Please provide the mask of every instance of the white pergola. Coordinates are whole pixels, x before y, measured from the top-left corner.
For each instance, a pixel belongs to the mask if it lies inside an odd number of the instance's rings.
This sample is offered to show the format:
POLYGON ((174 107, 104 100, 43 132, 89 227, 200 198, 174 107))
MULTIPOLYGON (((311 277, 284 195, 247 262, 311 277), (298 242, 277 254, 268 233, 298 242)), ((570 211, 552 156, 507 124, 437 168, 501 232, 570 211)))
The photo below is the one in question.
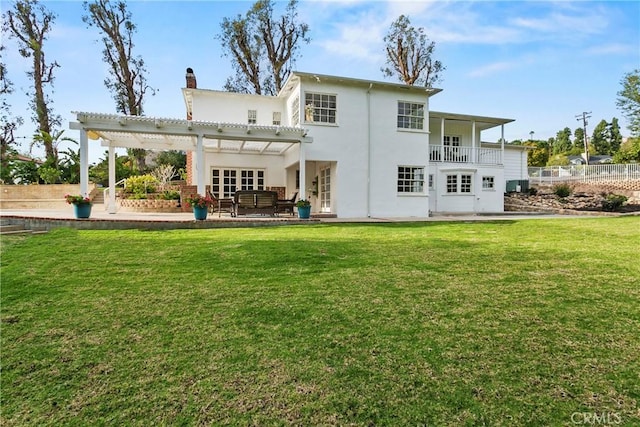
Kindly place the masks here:
MULTIPOLYGON (((80 193, 87 197, 89 180, 88 167, 88 140, 101 140, 101 146, 108 148, 109 179, 109 213, 116 213, 115 196, 115 148, 138 148, 154 150, 170 150, 193 151, 196 160, 195 175, 198 194, 204 194, 206 185, 205 152, 270 155, 282 156, 295 145, 299 143, 300 181, 305 183, 305 156, 304 143, 312 143, 312 138, 307 136, 307 130, 298 127, 268 126, 161 118, 80 112, 74 112, 77 121, 69 123, 70 129, 80 130, 80 193)), ((306 197, 302 187, 300 198, 306 197)))

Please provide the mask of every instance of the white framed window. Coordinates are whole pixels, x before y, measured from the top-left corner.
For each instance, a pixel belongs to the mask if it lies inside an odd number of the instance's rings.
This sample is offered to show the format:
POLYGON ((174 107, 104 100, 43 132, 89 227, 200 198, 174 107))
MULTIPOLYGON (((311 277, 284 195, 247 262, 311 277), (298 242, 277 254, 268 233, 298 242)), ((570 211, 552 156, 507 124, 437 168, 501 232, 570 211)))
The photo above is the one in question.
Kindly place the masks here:
POLYGON ((305 122, 314 123, 318 122, 322 123, 336 124, 337 108, 337 99, 336 95, 320 93, 305 93, 305 122))
POLYGON ((272 124, 276 126, 282 125, 281 124, 281 112, 273 112, 272 117, 272 124))
POLYGON ((398 166, 397 183, 397 189, 398 193, 420 193, 424 192, 424 167, 420 166, 398 166))
POLYGON ((299 96, 296 96, 293 101, 291 107, 291 120, 292 126, 298 126, 300 123, 300 100, 299 96))
POLYGON ((492 176, 483 176, 482 179, 482 189, 486 191, 495 189, 495 178, 492 176))
POLYGON ((230 198, 238 190, 265 190, 265 169, 256 169, 212 168, 212 174, 211 191, 217 198, 230 198))
POLYGON ((248 124, 256 124, 257 122, 257 110, 248 110, 248 124))
POLYGON ((469 174, 451 174, 446 176, 447 180, 446 193, 451 194, 468 194, 472 193, 472 185, 473 175, 469 174))
POLYGON ((461 175, 460 176, 460 193, 471 193, 472 185, 472 175, 467 174, 463 174, 461 175))
POLYGON ((425 103, 417 103, 402 101, 398 101, 397 127, 400 129, 411 129, 424 130, 424 117, 425 103))
POLYGON ((457 193, 458 191, 458 175, 447 175, 447 183, 446 192, 449 193, 457 193))

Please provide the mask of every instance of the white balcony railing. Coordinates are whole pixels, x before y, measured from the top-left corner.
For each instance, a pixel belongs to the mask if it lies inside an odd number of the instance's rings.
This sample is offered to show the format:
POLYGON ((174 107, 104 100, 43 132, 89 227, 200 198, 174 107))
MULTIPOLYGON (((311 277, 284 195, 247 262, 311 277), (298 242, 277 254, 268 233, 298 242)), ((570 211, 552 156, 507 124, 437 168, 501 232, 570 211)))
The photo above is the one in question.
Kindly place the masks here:
POLYGON ((502 150, 491 148, 460 146, 454 147, 450 146, 430 145, 430 162, 437 162, 462 163, 472 163, 494 165, 499 165, 503 164, 502 150))

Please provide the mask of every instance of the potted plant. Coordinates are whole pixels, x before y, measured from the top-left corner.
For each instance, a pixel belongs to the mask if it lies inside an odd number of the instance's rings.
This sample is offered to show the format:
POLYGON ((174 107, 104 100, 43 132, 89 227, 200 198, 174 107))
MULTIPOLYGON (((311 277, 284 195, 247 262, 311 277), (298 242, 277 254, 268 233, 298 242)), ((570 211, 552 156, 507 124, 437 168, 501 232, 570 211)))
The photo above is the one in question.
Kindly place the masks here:
POLYGON ((214 204, 214 200, 208 195, 204 196, 198 194, 194 194, 189 196, 185 199, 186 203, 193 208, 194 216, 196 220, 205 220, 207 217, 208 208, 214 204))
POLYGON ((74 205, 74 213, 76 218, 90 218, 92 203, 90 198, 80 195, 71 195, 67 194, 65 197, 66 203, 74 205))
POLYGON ((303 219, 307 219, 310 217, 311 205, 310 201, 306 199, 301 199, 296 202, 296 205, 299 218, 303 219))

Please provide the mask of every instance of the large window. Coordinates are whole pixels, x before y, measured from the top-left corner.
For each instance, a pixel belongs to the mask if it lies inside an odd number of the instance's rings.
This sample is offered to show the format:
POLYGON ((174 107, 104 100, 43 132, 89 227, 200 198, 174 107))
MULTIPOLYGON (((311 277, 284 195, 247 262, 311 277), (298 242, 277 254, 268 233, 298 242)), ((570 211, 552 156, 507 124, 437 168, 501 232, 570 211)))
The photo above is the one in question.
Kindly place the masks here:
POLYGON ((265 186, 265 171, 261 169, 212 169, 212 182, 211 191, 216 197, 223 198, 230 198, 238 190, 264 190, 265 186))
POLYGON ((397 185, 397 191, 400 193, 422 193, 424 190, 424 167, 406 166, 398 166, 397 185))
POLYGON ((413 129, 424 130, 424 108, 425 104, 421 103, 415 103, 400 101, 398 103, 397 128, 402 129, 413 129))
POLYGON ((447 176, 446 192, 452 194, 470 194, 472 191, 472 180, 473 176, 470 174, 452 174, 447 176))
POLYGON ((336 99, 336 95, 317 93, 305 93, 305 122, 315 122, 336 124, 337 103, 336 99))

